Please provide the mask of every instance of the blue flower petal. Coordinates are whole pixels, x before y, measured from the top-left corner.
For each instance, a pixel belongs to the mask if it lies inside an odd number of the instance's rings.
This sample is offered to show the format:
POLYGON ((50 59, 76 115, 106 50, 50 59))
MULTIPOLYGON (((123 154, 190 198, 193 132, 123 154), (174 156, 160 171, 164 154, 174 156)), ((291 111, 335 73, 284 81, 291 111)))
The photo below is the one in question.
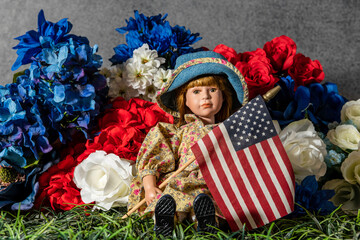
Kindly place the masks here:
POLYGON ((80 93, 80 97, 90 97, 95 95, 95 90, 94 86, 90 85, 92 84, 88 84, 84 86, 79 86, 78 88, 80 93))
POLYGON ((23 152, 21 148, 22 147, 18 147, 12 146, 2 150, 0 153, 0 158, 4 159, 10 163, 12 165, 17 166, 22 168, 26 166, 26 159, 27 158, 23 157, 23 152))
POLYGON ((56 85, 54 88, 54 102, 59 103, 65 100, 65 87, 62 85, 56 85))

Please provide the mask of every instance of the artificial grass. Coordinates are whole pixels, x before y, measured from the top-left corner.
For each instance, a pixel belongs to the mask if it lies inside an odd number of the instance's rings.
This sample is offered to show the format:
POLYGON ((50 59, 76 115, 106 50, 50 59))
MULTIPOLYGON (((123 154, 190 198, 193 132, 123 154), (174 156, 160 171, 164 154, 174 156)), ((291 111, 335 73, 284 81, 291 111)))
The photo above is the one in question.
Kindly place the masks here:
MULTIPOLYGON (((50 210, 44 211, 37 211, 23 212, 1 211, 0 222, 0 239, 7 239, 114 239, 156 239, 153 229, 153 220, 150 218, 139 218, 134 215, 124 220, 121 219, 127 209, 123 208, 116 208, 109 211, 103 211, 86 209, 82 206, 63 212, 55 212, 50 210)), ((184 223, 176 225, 175 230, 171 239, 360 239, 360 210, 358 216, 350 216, 343 214, 340 210, 336 210, 329 215, 325 216, 314 215, 310 213, 301 217, 280 219, 261 228, 256 229, 252 231, 242 231, 232 232, 219 230, 217 234, 205 234, 201 235, 197 232, 192 224, 184 223)))

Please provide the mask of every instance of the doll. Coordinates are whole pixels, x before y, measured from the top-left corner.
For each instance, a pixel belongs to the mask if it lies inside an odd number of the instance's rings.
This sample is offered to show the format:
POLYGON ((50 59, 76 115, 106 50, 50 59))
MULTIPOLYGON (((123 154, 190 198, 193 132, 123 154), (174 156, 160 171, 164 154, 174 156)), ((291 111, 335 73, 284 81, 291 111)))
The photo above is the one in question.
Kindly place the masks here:
POLYGON ((180 56, 177 60, 174 73, 157 97, 157 102, 162 109, 171 114, 178 120, 176 124, 160 123, 149 131, 140 149, 136 163, 138 174, 132 183, 128 206, 129 210, 145 197, 147 203, 138 209, 138 214, 155 213, 155 234, 170 235, 174 227, 174 215, 176 215, 177 221, 181 222, 186 217, 198 222, 198 230, 211 232, 214 228, 208 226, 216 226, 215 215, 221 217, 222 215, 216 204, 212 199, 196 160, 176 176, 172 178, 163 190, 156 187, 186 162, 191 160, 195 157, 191 151, 191 146, 204 136, 216 126, 227 118, 247 101, 247 88, 244 79, 239 71, 220 54, 210 51, 203 51, 180 56))

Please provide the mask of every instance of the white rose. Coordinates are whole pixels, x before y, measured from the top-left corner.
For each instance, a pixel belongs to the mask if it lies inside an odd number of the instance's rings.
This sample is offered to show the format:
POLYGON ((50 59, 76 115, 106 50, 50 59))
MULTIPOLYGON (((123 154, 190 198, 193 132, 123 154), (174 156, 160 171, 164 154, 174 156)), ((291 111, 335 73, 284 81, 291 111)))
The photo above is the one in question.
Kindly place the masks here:
POLYGON ((296 180, 299 184, 306 176, 315 175, 316 179, 318 179, 325 174, 327 168, 324 159, 327 153, 326 146, 322 140, 317 134, 311 121, 304 119, 299 121, 293 122, 288 125, 280 132, 279 136, 283 144, 292 165, 294 172, 296 180))
POLYGON ((338 146, 339 147, 344 150, 348 149, 353 150, 358 150, 358 145, 360 141, 360 134, 358 130, 352 125, 340 125, 335 128, 336 129, 329 130, 327 137, 333 144, 338 146))
POLYGON ((89 203, 94 202, 101 207, 108 210, 112 207, 126 205, 128 201, 128 197, 130 193, 130 185, 133 178, 133 166, 132 162, 124 159, 120 159, 116 154, 108 154, 103 151, 96 151, 90 155, 77 166, 74 171, 74 182, 81 191, 81 197, 84 203, 89 203))
POLYGON ((356 183, 360 184, 360 151, 352 151, 344 161, 341 166, 341 171, 343 176, 345 180, 352 184, 356 184, 356 183))
POLYGON ((348 120, 350 120, 356 125, 357 129, 360 129, 360 99, 356 101, 349 101, 342 107, 341 114, 341 121, 344 122, 348 120))
POLYGON ((360 186, 357 184, 351 184, 348 182, 342 179, 334 179, 329 181, 324 184, 323 189, 335 190, 335 195, 329 200, 332 202, 337 206, 342 205, 341 209, 346 213, 349 214, 357 214, 358 210, 359 208, 360 210, 360 186))

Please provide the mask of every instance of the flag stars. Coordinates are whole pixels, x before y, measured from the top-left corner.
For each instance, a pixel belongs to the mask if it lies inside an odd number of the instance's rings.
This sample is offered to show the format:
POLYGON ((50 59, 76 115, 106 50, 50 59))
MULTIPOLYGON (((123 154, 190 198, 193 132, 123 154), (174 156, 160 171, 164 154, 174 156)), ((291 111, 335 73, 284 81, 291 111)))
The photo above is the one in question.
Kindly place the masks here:
POLYGON ((251 120, 249 119, 247 119, 247 122, 251 122, 251 120))
POLYGON ((263 118, 262 117, 261 122, 264 122, 266 120, 263 118))
POLYGON ((237 142, 237 145, 241 145, 241 142, 237 142))
POLYGON ((265 136, 265 132, 262 132, 262 135, 265 136))
POLYGON ((249 141, 248 137, 247 139, 245 139, 246 142, 250 142, 249 141))
POLYGON ((265 121, 267 122, 265 123, 269 125, 270 123, 270 121, 265 121))
POLYGON ((255 116, 255 119, 259 119, 259 116, 255 116))
POLYGON ((244 130, 243 129, 242 134, 246 134, 246 131, 244 130))
POLYGON ((236 122, 236 120, 231 121, 235 124, 236 122))
POLYGON ((238 128, 235 130, 238 132, 241 130, 238 128))
POLYGON ((245 121, 245 117, 244 117, 239 118, 243 121, 244 119, 245 121))
POLYGON ((234 136, 235 137, 239 136, 235 133, 234 136))
POLYGON ((249 132, 248 135, 249 137, 253 135, 249 132))
POLYGON ((242 122, 238 122, 240 123, 237 125, 242 126, 242 122))
POLYGON ((248 125, 245 125, 244 128, 247 129, 248 127, 248 125))
POLYGON ((251 117, 254 115, 251 113, 248 115, 251 117))
POLYGON ((275 131, 272 129, 270 129, 270 132, 273 133, 275 131))
POLYGON ((231 124, 230 129, 234 129, 234 126, 232 125, 231 124))
POLYGON ((240 136, 240 140, 243 140, 245 138, 242 136, 240 136))

